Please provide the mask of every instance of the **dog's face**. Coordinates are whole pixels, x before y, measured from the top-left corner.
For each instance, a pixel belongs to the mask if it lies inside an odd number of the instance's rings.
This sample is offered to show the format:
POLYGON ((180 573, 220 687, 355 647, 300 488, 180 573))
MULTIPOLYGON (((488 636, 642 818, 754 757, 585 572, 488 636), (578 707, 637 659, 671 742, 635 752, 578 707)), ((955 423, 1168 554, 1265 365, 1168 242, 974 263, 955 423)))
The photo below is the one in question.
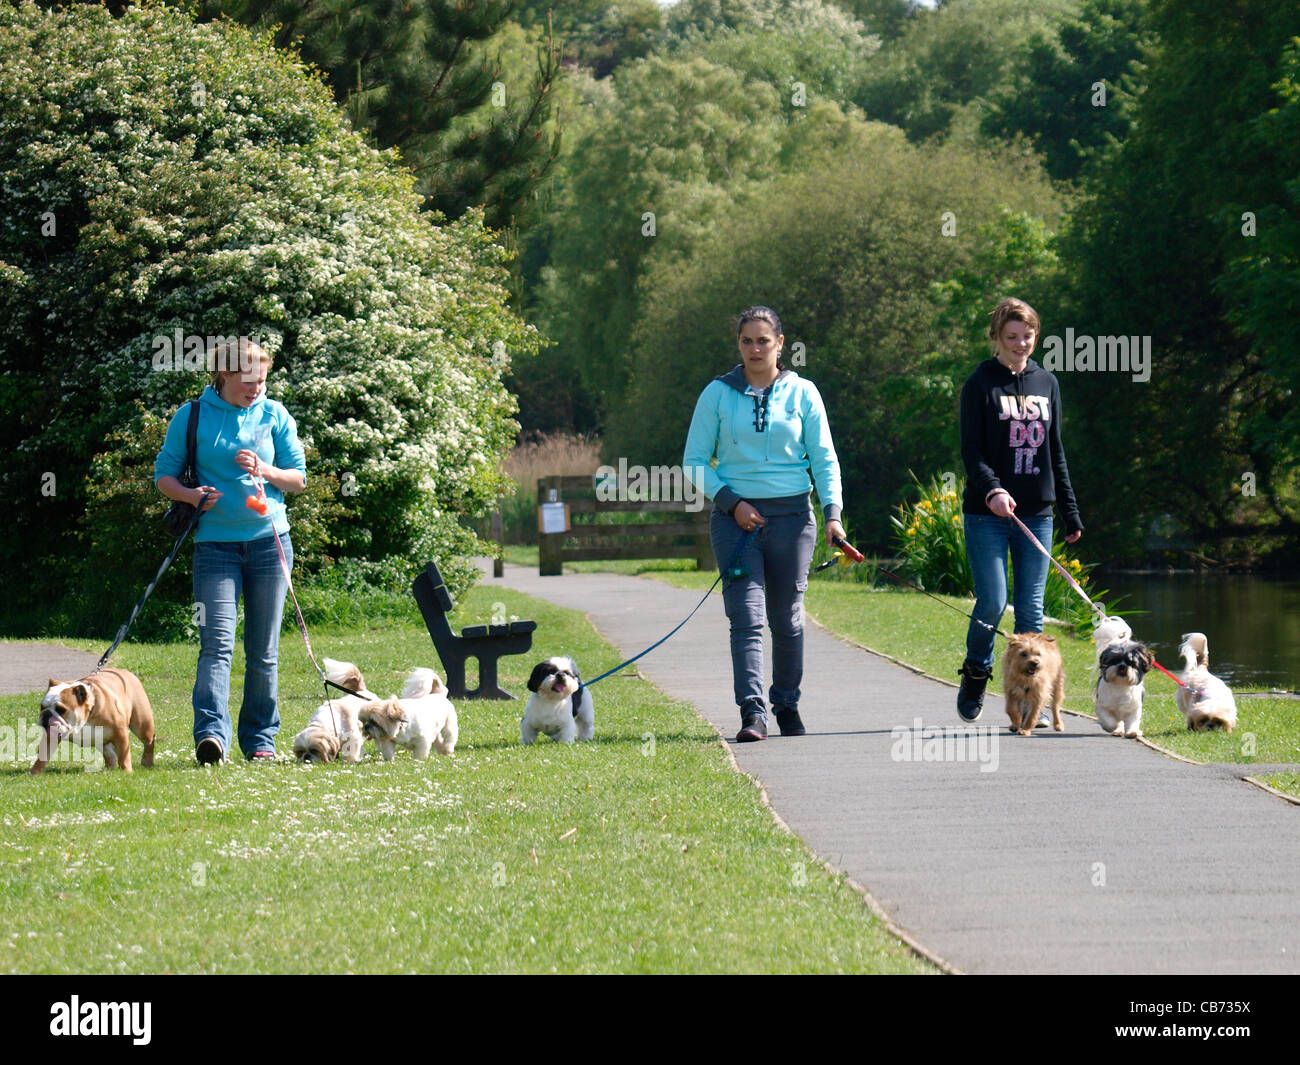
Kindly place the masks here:
POLYGON ((53 732, 60 739, 85 724, 94 706, 94 693, 91 687, 80 681, 60 682, 50 679, 46 695, 42 699, 39 726, 42 731, 53 732))
POLYGON ((1132 686, 1141 684, 1147 671, 1152 667, 1154 656, 1144 645, 1133 641, 1126 641, 1106 647, 1100 655, 1099 664, 1101 672, 1101 678, 1105 683, 1132 686))
POLYGON ((1004 670, 1010 669, 1018 675, 1033 677, 1052 664, 1060 665, 1060 654, 1053 637, 1034 633, 1014 634, 1010 639, 1004 661, 1004 670))
POLYGON ((322 729, 311 729, 302 739, 302 743, 295 741, 295 753, 299 760, 305 762, 317 761, 327 763, 334 761, 338 755, 340 747, 339 739, 322 729))
POLYGON ((368 703, 358 711, 358 715, 365 736, 376 741, 391 740, 397 737, 409 720, 399 700, 391 699, 368 703))
POLYGON ((528 690, 547 700, 560 700, 568 697, 578 690, 580 683, 576 666, 572 660, 566 656, 557 656, 538 664, 533 670, 528 683, 528 690))

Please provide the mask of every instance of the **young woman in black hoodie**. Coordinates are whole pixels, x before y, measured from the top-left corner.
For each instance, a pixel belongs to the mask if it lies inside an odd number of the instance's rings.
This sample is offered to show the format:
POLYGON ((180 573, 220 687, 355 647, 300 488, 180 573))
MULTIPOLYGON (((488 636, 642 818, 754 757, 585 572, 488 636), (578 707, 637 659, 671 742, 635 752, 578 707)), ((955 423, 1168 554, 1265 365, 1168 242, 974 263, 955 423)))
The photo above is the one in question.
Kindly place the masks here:
POLYGON ((1076 543, 1084 530, 1069 477, 1061 435, 1061 401, 1056 377, 1029 358, 1038 339, 1040 324, 1037 313, 1021 299, 1005 298, 993 310, 988 333, 994 352, 966 381, 961 392, 961 442, 966 481, 963 505, 966 546, 976 593, 957 703, 960 716, 969 722, 978 719, 994 656, 994 633, 1007 604, 1009 550, 1014 574, 1015 632, 1041 632, 1048 560, 1011 521, 1012 511, 1044 545, 1050 545, 1053 526, 1052 507, 1055 503, 1064 525, 1066 543, 1076 543))

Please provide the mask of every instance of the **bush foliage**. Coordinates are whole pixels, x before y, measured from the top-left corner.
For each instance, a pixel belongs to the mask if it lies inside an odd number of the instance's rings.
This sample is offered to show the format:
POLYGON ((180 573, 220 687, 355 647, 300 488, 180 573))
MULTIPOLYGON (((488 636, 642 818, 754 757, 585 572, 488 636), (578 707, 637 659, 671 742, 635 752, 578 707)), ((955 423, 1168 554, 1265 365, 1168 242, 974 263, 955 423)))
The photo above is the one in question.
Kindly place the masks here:
MULTIPOLYGON (((0 482, 13 503, 0 551, 19 562, 12 614, 61 600, 83 630, 117 625, 165 549, 151 464, 162 420, 203 387, 204 374, 156 370, 160 336, 259 336, 275 360, 267 391, 288 406, 314 456, 307 475, 314 489, 290 504, 302 563, 316 567, 340 559, 438 559, 457 592, 468 584, 474 539, 457 520, 480 511, 498 494, 500 460, 514 435, 514 401, 500 383, 512 353, 533 349, 535 334, 505 307, 503 252, 475 212, 448 226, 421 215, 411 176, 349 128, 325 87, 296 60, 228 22, 199 25, 174 8, 130 9, 117 20, 96 4, 47 13, 25 4, 0 9, 0 173, 8 202, 0 226, 0 324, 6 464, 0 482)), ((165 593, 182 602, 189 591, 170 580, 165 593)))

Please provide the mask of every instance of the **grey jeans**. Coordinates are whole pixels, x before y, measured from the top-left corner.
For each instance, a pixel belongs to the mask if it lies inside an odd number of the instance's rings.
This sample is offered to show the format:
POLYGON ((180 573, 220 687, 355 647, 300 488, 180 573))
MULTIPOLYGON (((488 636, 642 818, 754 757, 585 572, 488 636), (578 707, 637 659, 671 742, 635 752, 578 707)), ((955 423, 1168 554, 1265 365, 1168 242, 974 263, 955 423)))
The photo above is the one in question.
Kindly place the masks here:
POLYGON ((743 719, 747 714, 764 713, 762 627, 765 616, 772 634, 773 669, 769 700, 774 709, 797 709, 803 670, 803 603, 816 536, 816 522, 807 497, 775 500, 746 500, 765 517, 767 524, 751 532, 737 558, 736 547, 744 533, 731 516, 715 509, 711 517, 711 541, 718 566, 733 565, 746 573, 735 580, 724 579, 723 599, 729 624, 735 698, 743 719))

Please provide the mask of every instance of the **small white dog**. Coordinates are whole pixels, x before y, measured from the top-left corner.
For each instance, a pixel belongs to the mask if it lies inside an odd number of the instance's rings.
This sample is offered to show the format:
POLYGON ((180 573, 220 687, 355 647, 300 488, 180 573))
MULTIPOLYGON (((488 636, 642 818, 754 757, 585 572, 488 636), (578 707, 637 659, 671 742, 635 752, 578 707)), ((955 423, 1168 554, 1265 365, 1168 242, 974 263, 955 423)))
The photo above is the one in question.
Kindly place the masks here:
POLYGON ((453 754, 458 737, 458 718, 454 707, 448 698, 446 686, 432 669, 417 668, 410 673, 399 698, 369 701, 358 709, 358 717, 365 735, 374 740, 386 761, 392 761, 398 747, 408 748, 415 759, 427 759, 431 748, 444 755, 453 754))
POLYGON ((1097 626, 1093 634, 1099 672, 1094 699, 1094 711, 1103 730, 1117 736, 1141 737, 1141 715, 1145 693, 1144 676, 1155 659, 1144 646, 1133 641, 1131 628, 1121 617, 1107 615, 1097 626))
POLYGON ((1185 634, 1179 650, 1185 664, 1181 679, 1185 687, 1179 687, 1176 693, 1176 705, 1186 718, 1187 728, 1196 730, 1222 728, 1230 734, 1237 721, 1237 711, 1233 694, 1226 684, 1208 671, 1208 641, 1204 633, 1195 632, 1185 634))
POLYGON ((324 658, 325 675, 328 680, 355 693, 331 699, 319 707, 305 728, 294 737, 293 750, 297 760, 331 762, 336 758, 348 762, 360 762, 364 735, 358 717, 359 708, 379 698, 366 690, 363 677, 355 665, 324 658))
POLYGON ((533 670, 527 686, 531 693, 521 723, 521 742, 526 745, 534 742, 541 732, 555 741, 566 743, 591 740, 594 735, 594 704, 589 690, 582 684, 575 663, 568 656, 557 656, 538 664, 533 670))
POLYGON ((1110 643, 1099 651, 1099 672, 1093 709, 1103 730, 1119 737, 1140 738, 1141 734, 1141 718, 1145 693, 1144 678, 1154 660, 1152 653, 1142 644, 1128 639, 1110 643))

